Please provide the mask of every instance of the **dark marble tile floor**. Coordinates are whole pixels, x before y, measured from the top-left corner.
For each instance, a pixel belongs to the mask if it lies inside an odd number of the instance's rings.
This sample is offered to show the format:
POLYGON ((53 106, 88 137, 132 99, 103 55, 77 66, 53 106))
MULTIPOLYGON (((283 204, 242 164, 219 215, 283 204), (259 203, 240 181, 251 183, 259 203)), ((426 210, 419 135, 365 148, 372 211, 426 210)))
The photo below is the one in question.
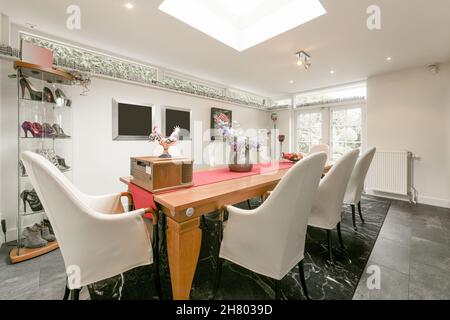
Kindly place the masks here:
MULTIPOLYGON (((326 232, 312 228, 308 232, 305 260, 305 271, 310 295, 314 299, 450 299, 450 245, 450 210, 421 205, 415 206, 393 200, 390 209, 388 200, 369 198, 362 203, 366 224, 358 223, 359 231, 355 232, 351 227, 351 215, 348 208, 344 208, 343 217, 343 236, 346 247, 345 251, 339 247, 336 232, 333 232, 334 248, 336 263, 335 267, 329 266, 326 242, 326 232), (368 290, 366 284, 368 275, 365 271, 366 266, 375 265, 380 267, 382 278, 382 288, 378 290, 368 290)), ((0 250, 0 299, 26 299, 39 300, 62 299, 65 285, 64 265, 59 251, 16 265, 10 265, 7 256, 10 248, 4 245, 0 250)), ((156 299, 153 283, 153 270, 150 266, 136 269, 108 280, 97 283, 88 290, 82 289, 81 299, 156 299)), ((225 263, 223 273, 222 284, 217 299, 274 299, 273 280, 250 272, 232 263, 225 263)), ((191 294, 191 299, 207 299, 211 293, 215 270, 216 230, 215 216, 211 215, 207 219, 208 230, 204 234, 200 259, 191 294)), ((298 281, 298 271, 295 267, 282 282, 282 298, 287 299, 304 299, 298 281)), ((170 278, 167 268, 167 256, 162 252, 162 261, 161 276, 165 299, 170 298, 170 278)))

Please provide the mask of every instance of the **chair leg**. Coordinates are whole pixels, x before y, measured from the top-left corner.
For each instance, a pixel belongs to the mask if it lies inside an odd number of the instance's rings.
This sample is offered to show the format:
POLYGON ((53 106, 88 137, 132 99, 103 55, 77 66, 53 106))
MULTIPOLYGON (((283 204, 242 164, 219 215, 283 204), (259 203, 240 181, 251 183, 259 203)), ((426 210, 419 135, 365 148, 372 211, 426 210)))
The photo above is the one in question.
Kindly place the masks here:
POLYGON ((275 280, 274 288, 275 296, 275 300, 280 300, 280 288, 281 290, 280 285, 281 281, 277 280, 275 280))
POLYGON ((219 227, 218 233, 217 240, 218 238, 217 248, 217 252, 216 259, 217 263, 215 279, 211 300, 214 300, 217 294, 218 290, 219 289, 222 275, 223 261, 224 260, 220 258, 220 250, 221 244, 223 237, 223 221, 225 212, 223 212, 225 211, 219 212, 219 224, 218 229, 219 227))
POLYGON ((219 289, 222 275, 223 261, 223 259, 219 258, 218 258, 217 262, 215 279, 213 291, 212 295, 211 300, 214 300, 216 297, 218 290, 219 289))
POLYGON ((359 215, 361 219, 362 223, 366 223, 365 222, 362 215, 361 202, 359 202, 358 205, 358 209, 359 215))
POLYGON ((81 289, 73 289, 71 292, 71 300, 79 300, 79 296, 81 289))
POLYGON ((251 199, 247 200, 247 204, 249 209, 252 210, 251 201, 249 200, 251 199))
POLYGON ((332 248, 332 241, 331 230, 327 230, 327 234, 328 244, 329 257, 331 265, 334 265, 334 262, 332 248))
POLYGON ((351 205, 352 213, 353 226, 355 231, 357 231, 356 220, 356 212, 355 212, 356 210, 355 205, 351 205))
POLYGON ((154 271, 154 276, 155 286, 159 300, 162 300, 162 292, 160 280, 160 275, 159 271, 160 269, 159 262, 160 264, 159 253, 159 230, 158 223, 157 223, 153 225, 153 233, 154 237, 153 242, 153 255, 154 259, 153 263, 154 271))
POLYGON ((299 271, 299 275, 301 284, 303 291, 304 294, 307 300, 311 300, 308 294, 308 293, 305 276, 304 271, 304 260, 300 261, 298 265, 299 271))
POLYGON ((341 230, 341 223, 338 223, 337 226, 338 235, 340 244, 342 248, 342 249, 346 249, 345 248, 343 241, 341 230))
POLYGON ((67 284, 67 280, 66 282, 65 292, 64 295, 63 300, 68 300, 70 296, 71 291, 68 286, 67 284))

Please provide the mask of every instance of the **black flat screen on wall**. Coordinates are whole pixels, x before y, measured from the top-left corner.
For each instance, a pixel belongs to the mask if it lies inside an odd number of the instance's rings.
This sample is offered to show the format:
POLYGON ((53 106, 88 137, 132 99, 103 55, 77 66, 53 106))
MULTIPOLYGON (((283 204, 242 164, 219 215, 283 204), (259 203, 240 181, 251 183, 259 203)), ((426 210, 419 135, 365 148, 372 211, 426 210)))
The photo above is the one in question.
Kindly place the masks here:
POLYGON ((186 140, 190 139, 190 124, 191 118, 190 120, 191 115, 190 111, 176 110, 170 109, 166 109, 165 114, 165 130, 166 136, 170 136, 176 126, 180 127, 181 131, 180 140, 186 140))
POLYGON ((152 130, 152 107, 135 105, 123 103, 118 103, 118 136, 133 137, 140 138, 149 136, 152 130))

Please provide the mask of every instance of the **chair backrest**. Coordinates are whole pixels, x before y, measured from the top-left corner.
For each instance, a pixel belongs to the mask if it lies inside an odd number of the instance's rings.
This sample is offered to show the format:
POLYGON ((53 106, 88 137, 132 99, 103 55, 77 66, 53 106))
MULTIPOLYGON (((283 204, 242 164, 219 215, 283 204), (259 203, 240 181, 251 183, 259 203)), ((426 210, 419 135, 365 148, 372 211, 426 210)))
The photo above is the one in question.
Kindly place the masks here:
POLYGON ((74 187, 70 180, 45 158, 33 152, 23 152, 21 157, 32 184, 36 191, 51 223, 63 257, 66 268, 76 265, 83 274, 80 282, 84 285, 116 275, 128 269, 130 265, 136 266, 143 261, 147 264, 151 263, 151 245, 149 239, 145 237, 146 233, 143 222, 134 220, 128 225, 124 225, 123 220, 110 220, 111 215, 95 211, 86 200, 87 196, 74 187))
POLYGON ((330 148, 328 145, 324 144, 318 144, 320 145, 315 145, 311 147, 309 154, 311 155, 320 152, 324 152, 327 156, 327 162, 330 157, 330 148))
POLYGON ((352 150, 337 160, 331 169, 320 182, 313 206, 309 223, 310 225, 327 229, 333 229, 341 220, 341 211, 344 197, 351 174, 359 154, 359 150, 352 150))
POLYGON ((364 183, 369 169, 374 157, 376 153, 376 148, 372 148, 363 154, 358 160, 356 164, 350 179, 344 199, 344 203, 352 205, 358 204, 361 200, 361 196, 364 189, 364 183))
POLYGON ((273 268, 278 270, 282 275, 293 267, 292 263, 297 263, 303 258, 307 225, 312 205, 326 161, 326 155, 323 153, 316 153, 300 161, 286 173, 269 197, 260 207, 254 210, 254 214, 259 218, 254 228, 261 231, 255 231, 256 241, 260 241, 263 237, 264 250, 270 250, 271 262, 265 262, 276 264, 273 268))

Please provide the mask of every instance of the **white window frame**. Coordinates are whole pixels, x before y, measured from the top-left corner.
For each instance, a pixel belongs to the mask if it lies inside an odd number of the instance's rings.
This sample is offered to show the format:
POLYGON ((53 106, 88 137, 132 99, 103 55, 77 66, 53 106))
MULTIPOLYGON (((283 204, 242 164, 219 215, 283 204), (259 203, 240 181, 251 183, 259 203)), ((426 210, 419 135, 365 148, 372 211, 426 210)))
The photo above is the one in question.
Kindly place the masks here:
POLYGON ((344 109, 361 108, 361 128, 362 132, 361 139, 361 152, 364 152, 367 148, 367 131, 366 108, 366 102, 357 101, 357 102, 344 103, 329 105, 325 105, 310 107, 300 108, 294 109, 292 123, 294 130, 293 135, 294 133, 294 147, 295 152, 299 152, 297 148, 298 144, 297 129, 298 129, 297 118, 299 113, 309 113, 318 112, 318 111, 322 113, 322 143, 330 146, 330 156, 334 155, 333 154, 332 138, 332 121, 331 115, 332 111, 337 110, 344 109))

